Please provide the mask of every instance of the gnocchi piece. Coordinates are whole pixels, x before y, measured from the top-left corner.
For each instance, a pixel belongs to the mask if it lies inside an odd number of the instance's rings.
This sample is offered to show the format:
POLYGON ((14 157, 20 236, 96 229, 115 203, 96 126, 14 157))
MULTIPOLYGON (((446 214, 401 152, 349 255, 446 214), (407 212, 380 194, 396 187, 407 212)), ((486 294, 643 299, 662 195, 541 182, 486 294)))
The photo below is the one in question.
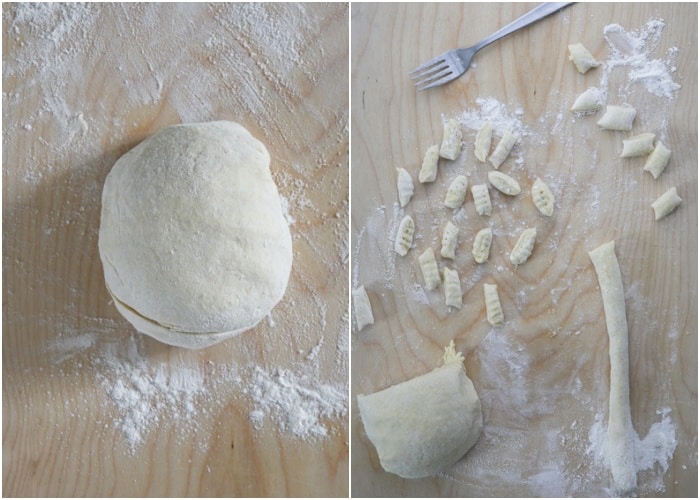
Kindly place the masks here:
POLYGON ((397 186, 400 205, 401 207, 405 207, 407 205, 414 193, 414 186, 413 181, 410 175, 406 170, 402 168, 397 168, 397 186))
POLYGON ((480 184, 478 185, 474 185, 471 190, 474 200, 475 209, 479 215, 486 215, 490 216, 492 212, 492 207, 487 184, 480 184))
POLYGON ((434 252, 432 248, 428 248, 418 258, 420 267, 427 290, 434 290, 441 282, 440 274, 434 252))
POLYGON ((600 66, 600 64, 590 52, 580 43, 568 45, 569 53, 569 60, 572 60, 577 69, 581 74, 585 74, 589 69, 600 66))
POLYGON ((356 322, 358 331, 361 331, 365 326, 374 324, 374 319, 369 299, 364 286, 360 286, 360 287, 352 291, 353 302, 356 322))
POLYGON ((413 237, 415 229, 415 224, 412 218, 407 215, 402 220, 399 225, 395 241, 394 249, 399 255, 404 256, 408 253, 413 243, 413 237))
POLYGON ((481 230, 476 234, 473 245, 472 253, 474 258, 477 263, 481 264, 487 261, 489 256, 493 233, 491 229, 487 227, 481 230))
POLYGON ((422 183, 434 182, 437 174, 439 154, 439 145, 433 145, 427 149, 419 174, 419 182, 422 183))
POLYGON ((682 201, 682 200, 677 193, 676 187, 672 187, 651 204, 652 207, 655 213, 655 220, 658 221, 672 212, 682 201))
POLYGON ((457 236, 458 238, 459 229, 452 222, 448 221, 443 231, 441 252, 441 256, 445 258, 454 259, 457 245, 458 241, 457 236))
POLYGON ((612 130, 627 131, 632 129, 633 122, 636 116, 636 109, 632 107, 627 107, 608 105, 606 111, 602 118, 596 123, 604 129, 612 130))
POLYGON ((670 159, 671 151, 660 142, 657 142, 657 145, 647 159, 644 166, 644 170, 650 172, 654 179, 657 179, 666 167, 670 159))
POLYGON ((498 190, 504 194, 512 196, 517 195, 522 191, 517 181, 511 177, 498 171, 490 171, 487 175, 490 183, 498 190))
POLYGON ((504 316, 498 293, 497 285, 493 284, 484 284, 483 287, 487 318, 488 322, 493 326, 497 326, 504 322, 504 316))
POLYGON ((452 306, 461 309, 462 305, 462 292, 458 272, 455 270, 445 267, 443 270, 443 276, 445 299, 445 304, 448 306, 452 306))
POLYGON ((468 179, 462 175, 458 175, 452 182, 448 188, 444 203, 448 208, 457 209, 463 204, 468 184, 468 179))
POLYGON ((506 131, 495 148, 489 159, 494 168, 497 170, 507 157, 517 141, 517 137, 509 131, 506 131))
POLYGON ((623 140, 623 149, 621 155, 622 158, 627 158, 645 155, 653 151, 655 134, 651 133, 644 133, 628 138, 630 139, 623 140))
POLYGON ((553 216, 554 204, 554 197, 549 187, 538 177, 534 182, 532 187, 531 194, 534 203, 537 209, 544 215, 548 217, 553 216))
POLYGON ((517 266, 526 262, 531 255, 533 250, 536 237, 536 228, 528 228, 522 232, 510 255, 510 260, 512 264, 517 266))
POLYGON ((570 110, 575 113, 586 114, 592 113, 602 108, 603 102, 603 97, 599 88, 591 87, 578 96, 570 110))
POLYGON ((449 160, 456 160, 460 155, 462 143, 462 132, 458 121, 454 119, 449 119, 443 123, 443 137, 439 152, 439 156, 449 160))
POLYGON ((478 160, 485 163, 490 150, 492 135, 492 128, 491 123, 487 121, 482 125, 477 134, 475 140, 475 155, 478 160))

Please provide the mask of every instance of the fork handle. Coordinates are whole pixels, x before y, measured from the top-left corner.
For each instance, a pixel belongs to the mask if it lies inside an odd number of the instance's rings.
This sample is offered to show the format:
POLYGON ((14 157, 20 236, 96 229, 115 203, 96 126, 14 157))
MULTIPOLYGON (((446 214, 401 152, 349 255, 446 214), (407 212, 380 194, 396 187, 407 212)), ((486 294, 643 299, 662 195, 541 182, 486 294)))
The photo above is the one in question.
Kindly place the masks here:
POLYGON ((519 18, 510 23, 476 44, 473 48, 477 51, 501 38, 506 36, 559 10, 576 2, 562 2, 558 3, 544 3, 536 7, 519 18))

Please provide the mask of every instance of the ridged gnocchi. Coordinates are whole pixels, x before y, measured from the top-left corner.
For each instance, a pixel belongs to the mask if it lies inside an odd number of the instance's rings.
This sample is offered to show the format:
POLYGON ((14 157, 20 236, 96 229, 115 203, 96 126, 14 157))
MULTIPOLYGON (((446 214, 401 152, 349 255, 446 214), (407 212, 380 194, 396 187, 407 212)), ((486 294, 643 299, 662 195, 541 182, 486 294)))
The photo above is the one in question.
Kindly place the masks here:
POLYGON ((493 284, 484 284, 483 286, 486 311, 488 321, 491 325, 496 326, 502 324, 504 321, 504 315, 498 293, 497 285, 493 284))
POLYGON ((482 229, 476 234, 473 245, 472 252, 474 259, 477 263, 481 264, 487 261, 489 256, 493 233, 489 227, 482 229))
POLYGON ((536 228, 528 228, 522 232, 510 254, 510 260, 512 264, 517 266, 522 264, 528 260, 532 253, 534 247, 537 231, 536 233, 536 228))
POLYGON ((601 128, 610 130, 627 131, 631 130, 636 116, 636 109, 632 107, 625 107, 610 105, 608 105, 605 113, 601 119, 597 123, 601 128))
POLYGON ((415 224, 412 218, 407 215, 402 220, 399 225, 395 241, 394 248, 397 253, 402 256, 406 255, 412 246, 415 228, 415 224))
POLYGON ((397 186, 399 201, 401 207, 405 207, 408 203, 412 197, 414 193, 414 186, 413 181, 409 173, 403 168, 397 168, 397 186))
POLYGON ((443 137, 439 153, 440 157, 450 160, 456 160, 460 155, 462 143, 462 132, 459 123, 456 119, 449 119, 444 122, 443 127, 443 137))
POLYGON ((458 175, 452 182, 448 188, 445 199, 444 205, 450 208, 455 209, 459 208, 463 204, 468 184, 468 179, 462 175, 458 175))
POLYGON ((441 252, 441 256, 445 258, 454 259, 457 246, 459 229, 450 221, 448 221, 443 230, 441 252))
POLYGON ((487 121, 480 128, 475 139, 475 147, 474 152, 477 159, 482 162, 486 162, 487 157, 490 150, 492 135, 492 128, 491 123, 487 121))
POLYGON ((443 270, 443 280, 445 299, 445 304, 448 306, 452 306, 461 309, 462 305, 462 291, 458 271, 445 267, 443 270))
POLYGON ((437 175, 439 156, 439 145, 433 145, 427 149, 419 174, 419 182, 422 183, 434 182, 437 175))
POLYGON ((361 331, 365 326, 374 324, 374 319, 370 302, 364 286, 360 286, 360 287, 352 291, 353 302, 356 322, 357 326, 357 331, 361 331))
POLYGON ((475 209, 479 215, 485 215, 490 216, 492 212, 492 208, 488 186, 485 184, 480 184, 478 185, 474 185, 471 189, 472 194, 474 201, 475 209))
POLYGON ((425 283, 426 289, 431 290, 435 289, 441 282, 440 274, 434 252, 432 248, 428 248, 418 258, 420 267, 425 283))
POLYGON ((534 182, 531 191, 532 199, 537 209, 544 215, 548 217, 553 216, 554 206, 554 196, 547 184, 546 184, 538 177, 534 182))
POLYGON ((509 176, 498 171, 490 171, 487 175, 489 181, 496 189, 504 194, 512 196, 518 195, 521 191, 519 184, 516 180, 509 176))
POLYGON ((511 151, 517 141, 517 137, 509 131, 505 131, 490 157, 489 160, 495 169, 498 169, 505 160, 511 151))

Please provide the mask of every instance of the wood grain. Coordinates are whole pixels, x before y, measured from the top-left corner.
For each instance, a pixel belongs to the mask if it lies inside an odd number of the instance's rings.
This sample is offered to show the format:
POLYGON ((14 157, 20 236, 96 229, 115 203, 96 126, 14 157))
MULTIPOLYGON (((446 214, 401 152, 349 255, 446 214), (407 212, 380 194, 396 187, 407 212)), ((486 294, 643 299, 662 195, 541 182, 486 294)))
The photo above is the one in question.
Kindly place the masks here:
POLYGON ((384 472, 355 410, 352 414, 352 496, 607 496, 611 473, 588 452, 590 428, 607 419, 609 365, 604 315, 595 274, 586 252, 614 238, 626 291, 630 344, 631 418, 642 439, 668 408, 678 445, 666 473, 643 471, 638 476, 640 496, 697 496, 697 133, 697 5, 678 4, 577 4, 478 53, 474 67, 452 84, 418 94, 407 75, 411 69, 450 48, 469 46, 532 8, 535 4, 423 4, 351 5, 352 224, 352 286, 365 285, 372 304, 376 324, 352 335, 351 395, 368 394, 426 372, 438 364, 444 346, 454 339, 481 399, 486 423, 481 439, 466 457, 441 477, 408 481, 384 472), (437 182, 425 185, 416 182, 415 196, 403 212, 397 204, 395 168, 404 167, 416 178, 425 151, 442 137, 442 118, 480 109, 477 98, 494 98, 519 118, 529 131, 500 170, 518 179, 524 193, 513 199, 492 191, 493 215, 488 220, 475 214, 469 195, 462 212, 453 217, 461 231, 456 261, 440 261, 460 271, 464 308, 447 311, 441 289, 424 292, 417 257, 429 244, 438 252, 442 227, 452 214, 441 205, 445 190, 456 174, 467 173, 471 184, 485 182, 487 168, 473 159, 474 130, 464 128, 464 154, 454 163, 441 160, 437 182), (678 47, 673 78, 683 86, 674 100, 656 97, 637 84, 627 87, 624 72, 610 72, 608 103, 629 103, 639 110, 632 135, 650 130, 663 135, 673 151, 673 161, 657 182, 641 170, 645 159, 620 160, 622 133, 604 133, 595 126, 596 117, 573 118, 568 109, 580 92, 601 84, 602 67, 581 76, 567 59, 567 44, 581 42, 601 61, 609 57, 603 27, 616 22, 629 31, 640 29, 651 17, 665 20, 665 28, 652 57, 664 59, 670 47, 678 47), (542 218, 527 196, 536 176, 550 184, 557 199, 553 218, 542 218), (485 319, 482 283, 497 283, 507 324, 493 330, 485 319), (684 204, 662 223, 654 223, 650 202, 672 185, 677 186, 684 204), (539 232, 532 257, 516 270, 507 257, 522 229, 535 226, 539 232), (404 212, 416 221, 415 247, 402 259, 392 252, 393 235, 404 212), (495 230, 490 260, 482 266, 475 264, 470 254, 473 235, 488 224, 495 230))
POLYGON ((100 378, 108 367, 101 356, 110 345, 124 349, 135 342, 147 363, 198 370, 212 384, 218 369, 256 365, 268 370, 309 367, 309 353, 319 345, 313 367, 318 381, 347 388, 348 188, 348 6, 344 4, 313 5, 155 4, 28 5, 3 4, 3 494, 7 496, 348 496, 348 429, 345 417, 326 420, 327 438, 301 439, 284 432, 268 419, 258 432, 248 419, 253 406, 244 381, 218 393, 205 394, 190 423, 164 414, 133 451, 116 425, 124 416, 108 397, 100 378), (138 336, 110 303, 97 250, 101 189, 105 177, 118 157, 143 139, 172 123, 228 119, 240 122, 269 147, 274 180, 289 203, 295 260, 287 294, 268 320, 235 339, 201 351, 184 351, 138 336))

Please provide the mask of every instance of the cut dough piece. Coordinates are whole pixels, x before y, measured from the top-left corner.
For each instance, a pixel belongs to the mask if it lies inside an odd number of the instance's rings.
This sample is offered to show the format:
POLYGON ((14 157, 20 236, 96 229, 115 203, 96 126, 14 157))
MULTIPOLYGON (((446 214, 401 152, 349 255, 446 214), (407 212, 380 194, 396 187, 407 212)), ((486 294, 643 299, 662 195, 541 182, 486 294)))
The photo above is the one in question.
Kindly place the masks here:
POLYGON ((657 142, 657 145, 647 159, 644 166, 644 170, 650 172, 654 179, 658 178, 666 167, 671 157, 671 151, 660 142, 657 142))
POLYGON ((597 111, 603 107, 603 97, 599 88, 591 87, 582 93, 575 101, 571 109, 572 112, 583 114, 589 114, 597 111))
POLYGON ((278 192, 269 169, 270 158, 265 146, 238 123, 218 121, 214 122, 171 126, 140 143, 116 162, 104 183, 98 247, 104 270, 106 286, 118 310, 139 331, 168 344, 189 348, 207 347, 251 328, 268 315, 285 293, 292 263, 292 241, 278 192))
POLYGON ((583 74, 592 68, 600 66, 600 64, 590 52, 580 43, 568 45, 569 53, 569 60, 573 61, 578 71, 583 74))
POLYGON ((533 184, 531 191, 531 195, 534 203, 538 210, 544 215, 548 217, 553 216, 554 204, 554 197, 548 186, 538 177, 533 184))
POLYGON ((483 286, 485 303, 488 322, 493 326, 501 325, 504 321, 504 316, 500 302, 500 301, 496 284, 484 284, 483 286))
POLYGON ((482 162, 486 161, 490 149, 492 137, 492 125, 487 121, 482 125, 477 134, 475 140, 475 155, 478 160, 482 162))
POLYGON ((511 196, 516 196, 522 191, 517 181, 511 177, 498 171, 490 171, 487 175, 489 181, 496 189, 504 194, 511 196))
POLYGON ((653 151, 655 134, 651 133, 643 133, 623 140, 623 149, 621 155, 622 158, 627 158, 640 156, 648 154, 653 151))
POLYGON ((474 185, 471 190, 474 200, 475 209, 479 215, 485 215, 490 216, 492 212, 492 207, 487 184, 481 184, 479 185, 474 185))
POLYGON ((476 233, 472 251, 475 261, 480 264, 486 262, 489 256, 493 233, 491 228, 485 228, 476 233))
POLYGON ((476 390, 466 374, 461 353, 456 353, 453 340, 445 350, 443 365, 428 373, 367 396, 358 395, 358 409, 367 435, 377 451, 381 465, 387 471, 405 478, 419 478, 428 477, 446 471, 461 459, 477 442, 483 425, 481 406, 476 390))
POLYGON ((414 185, 411 177, 409 173, 403 168, 397 168, 397 187, 400 205, 401 207, 405 207, 408 204, 414 193, 414 185))
POLYGON ((628 131, 632 129, 633 123, 636 116, 636 109, 631 107, 625 107, 608 105, 605 113, 601 119, 596 123, 601 127, 609 130, 628 131))
POLYGON ((531 255, 534 245, 536 237, 536 228, 528 228, 522 232, 510 255, 510 259, 511 263, 517 266, 527 261, 531 255))
POLYGON ((672 212, 682 201, 682 200, 677 193, 676 187, 672 187, 651 204, 655 214, 655 220, 657 221, 663 218, 672 212))
POLYGON ((402 220, 399 225, 395 241, 394 248, 397 253, 402 256, 406 255, 412 246, 415 228, 415 224, 412 218, 407 215, 402 220))
POLYGON ((443 281, 445 297, 445 304, 448 306, 452 306, 461 309, 462 305, 462 291, 459 276, 457 271, 446 267, 443 270, 443 281))
POLYGON ((463 204, 465 198, 468 185, 468 179, 462 175, 458 175, 452 182, 448 188, 444 203, 448 208, 457 209, 463 204))
POLYGON ((628 330, 625 311, 624 292, 619 264, 615 255, 614 241, 610 241, 589 252, 589 256, 594 266, 599 282, 609 339, 610 379, 608 432, 608 451, 613 479, 613 489, 617 495, 628 495, 636 490, 636 473, 634 447, 636 434, 632 425, 629 394, 629 369, 628 330))
POLYGON ((458 121, 454 119, 445 120, 443 127, 443 139, 440 148, 440 156, 449 160, 456 160, 460 155, 462 143, 462 132, 458 121))
POLYGON ((440 274, 434 252, 432 248, 427 248, 419 257, 419 264, 426 285, 426 289, 431 290, 435 289, 441 282, 440 274))
POLYGON ((457 246, 459 229, 450 221, 448 221, 443 231, 441 252, 441 256, 445 258, 454 259, 457 246))
POLYGON ((363 285, 352 291, 353 302, 357 327, 357 331, 361 331, 365 326, 374 324, 374 319, 369 298, 363 285))
POLYGON ((439 157, 439 145, 433 145, 427 149, 419 174, 419 182, 422 183, 434 182, 437 174, 439 157))
POLYGON ((506 131, 497 145, 490 157, 489 160, 495 169, 498 169, 505 160, 517 141, 517 137, 509 131, 506 131))

